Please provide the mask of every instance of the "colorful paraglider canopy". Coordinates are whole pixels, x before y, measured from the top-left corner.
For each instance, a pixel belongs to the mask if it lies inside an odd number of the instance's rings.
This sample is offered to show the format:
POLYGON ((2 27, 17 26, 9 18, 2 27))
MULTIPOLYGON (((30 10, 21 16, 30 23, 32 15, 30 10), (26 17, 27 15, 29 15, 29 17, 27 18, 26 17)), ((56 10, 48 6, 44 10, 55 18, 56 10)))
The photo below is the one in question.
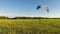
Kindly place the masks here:
POLYGON ((45 9, 48 13, 49 11, 49 10, 47 6, 43 5, 38 5, 36 9, 39 10, 37 9, 42 8, 45 9))

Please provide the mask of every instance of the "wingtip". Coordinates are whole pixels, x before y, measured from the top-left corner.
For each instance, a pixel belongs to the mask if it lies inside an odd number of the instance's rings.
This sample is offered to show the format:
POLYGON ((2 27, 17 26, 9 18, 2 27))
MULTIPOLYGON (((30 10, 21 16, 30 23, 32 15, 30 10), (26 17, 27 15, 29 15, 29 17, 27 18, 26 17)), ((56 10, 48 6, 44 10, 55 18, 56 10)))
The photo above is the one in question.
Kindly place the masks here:
POLYGON ((46 11, 49 13, 49 10, 46 11))

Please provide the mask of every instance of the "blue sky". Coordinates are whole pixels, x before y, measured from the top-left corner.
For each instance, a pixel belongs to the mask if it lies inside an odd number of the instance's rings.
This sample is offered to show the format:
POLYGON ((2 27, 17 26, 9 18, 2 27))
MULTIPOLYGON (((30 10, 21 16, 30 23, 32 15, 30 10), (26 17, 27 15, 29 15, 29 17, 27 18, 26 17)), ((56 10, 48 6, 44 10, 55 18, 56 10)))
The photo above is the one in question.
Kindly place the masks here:
POLYGON ((21 16, 30 17, 60 17, 60 0, 0 0, 0 15, 3 16, 1 15, 11 17, 19 16, 23 17, 21 16), (41 9, 37 10, 36 7, 39 5, 43 4, 47 6, 48 6, 49 10, 49 13, 46 12, 46 10, 39 8, 41 9))

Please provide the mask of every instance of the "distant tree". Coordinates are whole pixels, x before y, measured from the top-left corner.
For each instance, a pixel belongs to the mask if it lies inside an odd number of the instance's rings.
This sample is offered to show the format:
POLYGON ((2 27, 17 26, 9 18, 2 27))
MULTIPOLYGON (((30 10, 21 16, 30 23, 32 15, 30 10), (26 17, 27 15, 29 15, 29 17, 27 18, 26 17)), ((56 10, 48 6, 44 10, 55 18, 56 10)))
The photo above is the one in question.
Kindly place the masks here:
POLYGON ((0 16, 0 19, 8 19, 8 17, 4 16, 0 16))

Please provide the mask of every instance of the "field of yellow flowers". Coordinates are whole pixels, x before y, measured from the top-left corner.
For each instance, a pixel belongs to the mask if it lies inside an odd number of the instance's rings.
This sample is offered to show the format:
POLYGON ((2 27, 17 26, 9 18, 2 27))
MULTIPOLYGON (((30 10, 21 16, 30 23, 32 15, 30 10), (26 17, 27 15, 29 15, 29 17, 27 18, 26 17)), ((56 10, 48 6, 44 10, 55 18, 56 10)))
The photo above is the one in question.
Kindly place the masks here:
POLYGON ((0 19, 0 34, 60 34, 60 19, 0 19))

